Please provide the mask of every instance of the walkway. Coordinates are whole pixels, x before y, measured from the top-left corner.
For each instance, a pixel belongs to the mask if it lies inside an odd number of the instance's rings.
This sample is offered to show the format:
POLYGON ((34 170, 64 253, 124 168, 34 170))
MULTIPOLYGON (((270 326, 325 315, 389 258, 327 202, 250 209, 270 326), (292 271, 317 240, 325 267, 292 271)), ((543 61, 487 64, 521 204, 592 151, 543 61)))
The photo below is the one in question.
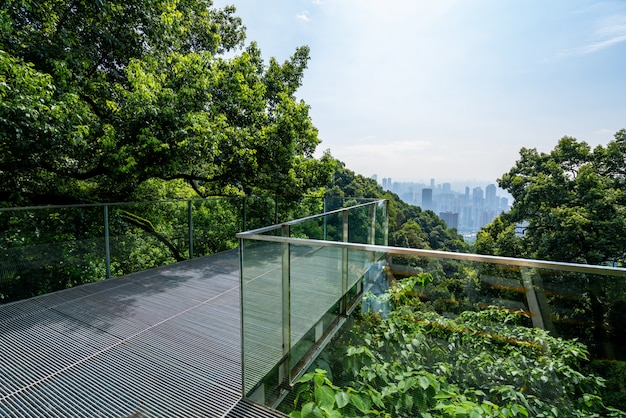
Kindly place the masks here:
POLYGON ((0 305, 0 416, 21 417, 276 417, 281 415, 241 400, 240 300, 238 255, 236 250, 69 289, 6 305, 0 305))

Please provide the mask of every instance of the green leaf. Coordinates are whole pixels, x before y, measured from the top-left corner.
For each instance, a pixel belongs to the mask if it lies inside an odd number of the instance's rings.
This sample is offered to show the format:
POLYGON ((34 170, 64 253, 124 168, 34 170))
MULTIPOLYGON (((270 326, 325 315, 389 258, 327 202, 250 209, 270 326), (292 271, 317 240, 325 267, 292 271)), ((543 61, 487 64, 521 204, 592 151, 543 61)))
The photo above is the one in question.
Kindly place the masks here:
POLYGON ((337 410, 329 410, 331 411, 326 411, 327 413, 327 418, 341 418, 344 416, 337 410))
POLYGON ((319 406, 332 409, 334 405, 335 401, 335 393, 330 387, 326 386, 315 387, 315 396, 316 402, 319 406))
POLYGON ((296 381, 296 383, 302 383, 311 381, 315 375, 315 372, 310 372, 305 374, 296 381))
POLYGON ((323 414, 319 407, 315 404, 315 403, 311 402, 304 405, 301 412, 301 418, 323 418, 323 414))
POLYGON ((371 403, 368 399, 358 394, 350 394, 351 403, 361 412, 363 413, 367 413, 369 412, 371 403))
POLYGON ((431 384, 431 383, 427 376, 419 376, 417 377, 420 387, 425 390, 432 385, 431 384))
POLYGON ((339 392, 335 393, 335 399, 338 408, 342 408, 346 406, 349 403, 350 399, 349 394, 343 391, 339 392))
POLYGON ((408 410, 412 410, 412 409, 414 405, 414 400, 410 393, 406 393, 405 395, 404 393, 404 402, 405 406, 408 410))

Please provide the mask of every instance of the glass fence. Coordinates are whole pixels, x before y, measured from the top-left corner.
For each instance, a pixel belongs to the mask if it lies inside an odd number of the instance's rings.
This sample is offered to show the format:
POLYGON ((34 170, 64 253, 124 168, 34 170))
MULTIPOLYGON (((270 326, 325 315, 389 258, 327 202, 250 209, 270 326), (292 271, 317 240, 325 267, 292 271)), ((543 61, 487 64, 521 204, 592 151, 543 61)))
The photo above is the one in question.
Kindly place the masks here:
POLYGON ((237 247, 236 232, 323 212, 324 208, 346 205, 345 199, 304 198, 299 201, 282 202, 269 198, 251 196, 246 197, 196 199, 192 200, 14 208, 0 208, 0 303, 18 300, 90 282, 123 275, 195 257, 203 256, 237 247))
POLYGON ((326 246, 327 243, 360 243, 364 245, 385 245, 387 241, 386 200, 376 200, 274 226, 259 229, 239 234, 241 263, 243 372, 243 390, 245 395, 263 403, 272 403, 281 396, 282 389, 297 378, 310 364, 319 352, 341 326, 347 316, 358 303, 364 291, 364 278, 380 264, 380 255, 375 251, 355 251, 348 248, 326 246))
POLYGON ((554 416, 623 416, 616 408, 626 409, 626 391, 621 377, 611 377, 618 368, 626 371, 626 269, 412 249, 388 247, 383 233, 386 215, 384 203, 377 202, 273 227, 239 234, 241 250, 243 369, 243 396, 286 412, 301 411, 304 416, 322 407, 350 416, 419 416, 423 413, 445 416, 554 416))

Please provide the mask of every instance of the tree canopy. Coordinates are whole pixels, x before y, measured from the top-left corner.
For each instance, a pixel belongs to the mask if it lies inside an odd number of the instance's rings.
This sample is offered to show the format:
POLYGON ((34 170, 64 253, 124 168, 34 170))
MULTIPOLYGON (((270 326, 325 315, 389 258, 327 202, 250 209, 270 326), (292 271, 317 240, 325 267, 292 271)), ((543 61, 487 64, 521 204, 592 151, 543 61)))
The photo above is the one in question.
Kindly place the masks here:
POLYGON ((598 146, 593 149, 585 142, 571 137, 563 137, 550 153, 541 153, 534 149, 521 148, 520 157, 512 169, 498 180, 500 186, 513 195, 514 203, 510 211, 502 215, 478 234, 476 245, 477 251, 485 253, 594 264, 613 263, 622 263, 626 252, 626 160, 626 129, 615 133, 614 139, 605 146, 598 146))
POLYGON ((245 30, 233 7, 214 8, 210 0, 8 0, 0 9, 0 200, 14 204, 94 202, 131 199, 148 179, 183 180, 201 196, 259 191, 291 197, 326 183, 329 171, 328 161, 314 160, 313 153, 320 141, 308 113, 309 106, 295 97, 309 59, 309 47, 298 47, 290 59, 281 64, 272 58, 266 64, 256 43, 245 44, 245 30))

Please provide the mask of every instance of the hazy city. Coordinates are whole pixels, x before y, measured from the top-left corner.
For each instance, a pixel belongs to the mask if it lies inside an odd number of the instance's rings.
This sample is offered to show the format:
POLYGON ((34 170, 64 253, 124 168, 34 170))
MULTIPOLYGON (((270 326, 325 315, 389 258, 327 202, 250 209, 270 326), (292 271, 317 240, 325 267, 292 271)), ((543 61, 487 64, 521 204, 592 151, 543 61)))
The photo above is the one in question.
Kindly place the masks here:
POLYGON ((421 182, 403 182, 395 181, 391 178, 385 178, 379 179, 377 175, 371 175, 385 189, 397 194, 406 203, 419 206, 424 210, 431 210, 447 223, 448 227, 455 228, 470 241, 478 230, 490 222, 500 213, 509 209, 510 202, 509 195, 504 191, 498 188, 496 184, 490 184, 472 181, 462 182, 447 182, 437 183, 436 179, 430 179, 428 184, 421 182))

